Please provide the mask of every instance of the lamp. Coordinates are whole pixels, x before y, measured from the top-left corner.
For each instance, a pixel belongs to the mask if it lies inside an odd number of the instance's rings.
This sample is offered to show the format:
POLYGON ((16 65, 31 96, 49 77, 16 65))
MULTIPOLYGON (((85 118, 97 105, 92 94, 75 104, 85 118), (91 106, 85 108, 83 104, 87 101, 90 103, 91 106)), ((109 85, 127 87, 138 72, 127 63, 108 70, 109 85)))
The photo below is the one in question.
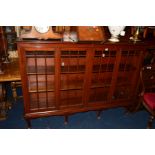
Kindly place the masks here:
POLYGON ((130 41, 131 40, 135 42, 140 41, 139 37, 140 31, 140 26, 136 26, 135 29, 134 33, 133 31, 133 35, 134 36, 130 37, 130 41))

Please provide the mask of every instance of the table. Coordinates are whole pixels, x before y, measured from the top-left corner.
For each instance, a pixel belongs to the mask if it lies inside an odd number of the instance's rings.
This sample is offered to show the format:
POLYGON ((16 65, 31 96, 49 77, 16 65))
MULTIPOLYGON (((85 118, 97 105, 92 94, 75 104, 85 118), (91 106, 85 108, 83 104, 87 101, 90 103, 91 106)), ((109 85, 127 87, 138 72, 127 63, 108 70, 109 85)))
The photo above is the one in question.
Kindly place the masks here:
POLYGON ((10 82, 12 90, 14 100, 16 100, 18 96, 17 97, 16 88, 17 86, 21 85, 21 78, 19 70, 19 60, 18 58, 14 58, 10 60, 10 63, 6 63, 2 65, 3 74, 0 74, 0 120, 2 120, 6 119, 7 112, 10 107, 11 109, 11 102, 10 104, 7 100, 6 91, 6 85, 9 81, 10 82))

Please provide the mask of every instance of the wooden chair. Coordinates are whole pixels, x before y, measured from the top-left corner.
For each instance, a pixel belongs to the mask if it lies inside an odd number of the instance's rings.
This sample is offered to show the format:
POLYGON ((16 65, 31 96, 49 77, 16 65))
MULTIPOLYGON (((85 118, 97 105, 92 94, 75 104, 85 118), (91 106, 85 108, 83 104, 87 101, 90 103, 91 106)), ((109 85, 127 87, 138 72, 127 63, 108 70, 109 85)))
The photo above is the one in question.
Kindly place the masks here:
POLYGON ((148 65, 150 66, 146 66, 141 69, 140 76, 142 90, 140 94, 140 101, 146 109, 150 114, 149 120, 148 121, 147 128, 152 128, 152 123, 155 117, 155 65, 148 65))

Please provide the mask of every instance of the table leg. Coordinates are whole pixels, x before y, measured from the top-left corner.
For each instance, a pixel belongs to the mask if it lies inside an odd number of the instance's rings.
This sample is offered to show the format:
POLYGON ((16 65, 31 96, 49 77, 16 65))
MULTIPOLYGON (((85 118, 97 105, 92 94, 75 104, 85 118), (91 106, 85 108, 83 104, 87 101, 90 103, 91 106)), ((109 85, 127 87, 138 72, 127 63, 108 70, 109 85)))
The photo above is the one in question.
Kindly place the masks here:
POLYGON ((0 120, 5 120, 6 118, 6 113, 7 115, 6 110, 7 110, 6 107, 5 95, 6 95, 4 87, 4 84, 2 83, 0 83, 0 120))
POLYGON ((17 87, 21 87, 21 82, 19 81, 13 81, 15 82, 11 82, 11 87, 14 101, 16 102, 17 100, 18 99, 22 97, 23 96, 18 96, 17 93, 17 87))

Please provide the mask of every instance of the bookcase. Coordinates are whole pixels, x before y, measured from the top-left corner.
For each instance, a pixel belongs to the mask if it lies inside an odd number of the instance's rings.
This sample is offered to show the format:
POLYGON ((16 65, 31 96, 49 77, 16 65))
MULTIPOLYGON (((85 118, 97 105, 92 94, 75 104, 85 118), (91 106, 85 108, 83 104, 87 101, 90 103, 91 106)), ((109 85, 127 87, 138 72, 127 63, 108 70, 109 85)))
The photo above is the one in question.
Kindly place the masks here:
POLYGON ((24 100, 24 115, 30 128, 30 119, 55 115, 64 115, 67 121, 67 116, 74 113, 92 110, 99 111, 108 108, 112 108, 121 106, 123 107, 134 106, 137 93, 139 74, 140 69, 142 65, 143 57, 146 48, 145 44, 121 43, 114 44, 110 43, 101 44, 97 43, 69 43, 46 41, 32 41, 29 40, 25 41, 18 41, 18 47, 22 85, 24 100))

